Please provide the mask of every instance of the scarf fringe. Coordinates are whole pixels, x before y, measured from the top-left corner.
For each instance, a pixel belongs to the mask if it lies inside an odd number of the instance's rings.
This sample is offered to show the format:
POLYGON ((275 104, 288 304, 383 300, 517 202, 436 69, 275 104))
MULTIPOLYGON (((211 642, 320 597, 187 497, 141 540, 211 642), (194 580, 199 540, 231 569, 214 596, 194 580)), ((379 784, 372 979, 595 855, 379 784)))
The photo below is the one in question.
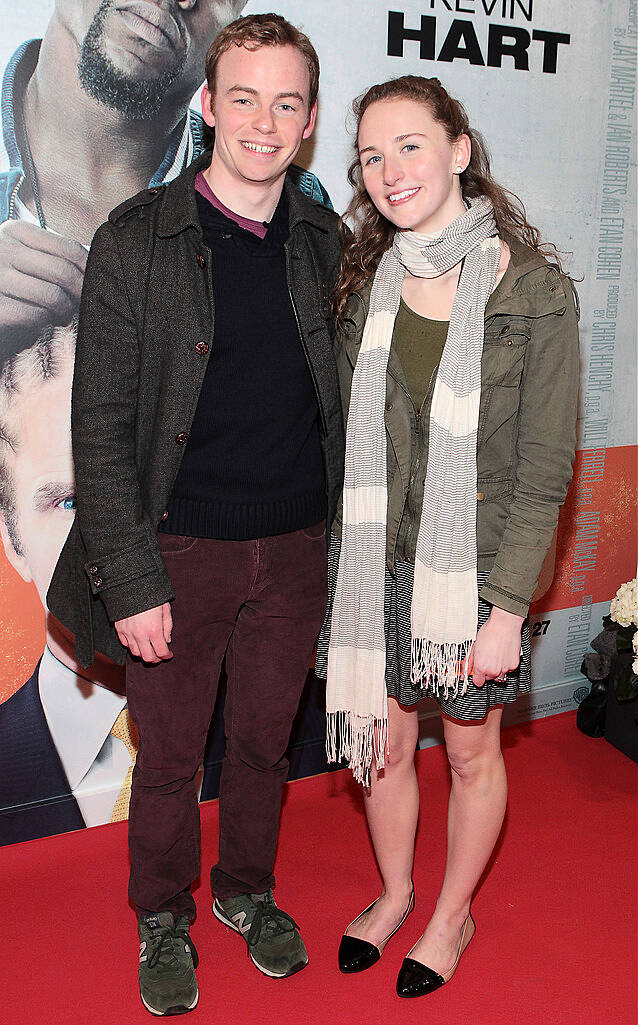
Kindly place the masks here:
POLYGON ((411 682, 416 685, 420 683, 422 687, 439 696, 457 698, 459 691, 459 685, 462 681, 461 696, 466 694, 468 687, 467 659, 476 638, 469 638, 460 642, 436 643, 426 638, 412 638, 411 644, 411 682))
POLYGON ((359 716, 350 711, 341 710, 327 712, 326 745, 327 758, 329 762, 338 762, 347 757, 349 766, 356 781, 367 787, 370 787, 370 769, 373 763, 376 769, 384 768, 387 749, 387 718, 376 719, 372 716, 359 716))

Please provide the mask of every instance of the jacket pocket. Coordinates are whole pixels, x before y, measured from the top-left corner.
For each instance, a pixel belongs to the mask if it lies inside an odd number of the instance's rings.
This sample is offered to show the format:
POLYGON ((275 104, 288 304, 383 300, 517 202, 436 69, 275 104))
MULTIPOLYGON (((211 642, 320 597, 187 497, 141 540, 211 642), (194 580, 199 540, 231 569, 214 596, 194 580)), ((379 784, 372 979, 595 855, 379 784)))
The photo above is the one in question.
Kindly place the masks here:
POLYGON ((482 361, 482 376, 477 448, 486 464, 494 474, 510 473, 514 463, 516 430, 520 399, 520 388, 528 342, 531 336, 531 323, 529 318, 509 316, 496 316, 486 329, 482 361))
POLYGON ((184 554, 190 551, 197 543, 199 539, 195 537, 183 535, 176 535, 160 532, 158 535, 159 548, 162 556, 184 554))
POLYGON ((512 481, 510 476, 484 478, 479 474, 477 485, 477 550, 480 557, 496 555, 500 545, 509 512, 512 490, 512 481))
POLYGON ((508 316, 497 316, 486 326, 481 366, 481 378, 482 388, 493 385, 508 387, 518 387, 523 369, 527 344, 531 336, 531 323, 529 318, 508 316))
POLYGON ((301 534, 307 539, 312 541, 321 540, 325 541, 326 535, 326 521, 324 520, 309 527, 300 529, 301 534))

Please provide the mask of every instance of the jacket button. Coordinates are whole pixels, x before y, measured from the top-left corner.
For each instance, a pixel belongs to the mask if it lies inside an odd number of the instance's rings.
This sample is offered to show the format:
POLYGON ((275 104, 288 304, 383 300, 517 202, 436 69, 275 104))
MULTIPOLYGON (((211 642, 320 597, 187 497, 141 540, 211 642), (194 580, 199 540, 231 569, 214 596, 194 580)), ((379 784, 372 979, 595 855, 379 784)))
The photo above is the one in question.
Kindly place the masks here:
POLYGON ((102 584, 103 583, 102 579, 98 576, 97 576, 93 578, 93 583, 96 588, 99 588, 102 584))
POLYGON ((165 510, 161 517, 161 522, 165 522, 167 520, 169 515, 168 510, 165 510))
POLYGON ((198 253, 196 258, 198 263, 201 268, 204 268, 206 265, 206 261, 204 256, 200 253, 198 253))
POLYGON ((514 345, 513 344, 513 340, 512 339, 508 339, 507 341, 507 345, 510 346, 514 345))
POLYGON ((156 195, 161 191, 161 187, 153 187, 149 189, 150 194, 152 195, 156 195))
POLYGON ((176 437, 176 443, 180 444, 185 444, 188 438, 188 432, 180 432, 176 437))
POLYGON ((206 354, 209 349, 209 344, 203 341, 199 341, 195 346, 195 351, 199 354, 206 354))
POLYGON ((387 402, 385 407, 386 411, 387 411, 391 410, 393 405, 392 402, 387 402))
POLYGON ((481 491, 477 491, 477 501, 480 502, 484 501, 485 497, 485 493, 481 491))
POLYGON ((507 334, 510 329, 510 324, 506 325, 501 329, 500 334, 503 335, 507 334))
POLYGON ((91 565, 89 568, 89 572, 92 574, 96 574, 98 571, 98 566, 96 565, 91 565))

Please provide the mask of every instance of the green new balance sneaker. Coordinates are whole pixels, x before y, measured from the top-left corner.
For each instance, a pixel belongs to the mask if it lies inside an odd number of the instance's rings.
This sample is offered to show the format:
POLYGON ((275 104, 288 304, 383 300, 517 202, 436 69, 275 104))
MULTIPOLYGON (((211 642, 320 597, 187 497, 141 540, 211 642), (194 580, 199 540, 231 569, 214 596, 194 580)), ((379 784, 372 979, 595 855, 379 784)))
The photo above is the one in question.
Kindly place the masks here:
POLYGON ((155 1016, 166 1016, 185 1013, 195 1008, 199 995, 197 982, 194 969, 198 966, 198 955, 189 934, 189 920, 184 915, 175 919, 171 912, 148 913, 137 920, 140 943, 139 968, 140 997, 145 1007, 155 1016))
POLYGON ((267 976, 275 978, 288 977, 303 969, 308 964, 308 955, 297 925, 291 917, 276 906, 272 890, 262 894, 244 894, 222 900, 215 898, 212 908, 214 916, 225 925, 242 935, 247 944, 249 956, 256 967, 267 976))

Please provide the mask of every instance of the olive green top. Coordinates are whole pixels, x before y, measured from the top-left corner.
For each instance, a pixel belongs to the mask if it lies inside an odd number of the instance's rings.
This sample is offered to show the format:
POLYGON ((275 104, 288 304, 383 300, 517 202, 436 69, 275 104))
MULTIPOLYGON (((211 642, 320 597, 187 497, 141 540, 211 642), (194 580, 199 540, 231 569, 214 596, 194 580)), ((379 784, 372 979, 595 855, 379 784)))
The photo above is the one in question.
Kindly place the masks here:
MULTIPOLYGON (((401 297, 399 308, 395 322, 392 343, 402 367, 410 397, 417 412, 421 410, 428 392, 431 381, 440 361, 447 337, 449 321, 433 320, 414 312, 401 297)), ((493 290, 488 305, 498 298, 502 278, 493 290)))
POLYGON ((403 369, 409 394, 416 411, 421 411, 432 377, 440 361, 447 336, 449 321, 432 320, 416 313, 401 299, 395 322, 392 343, 403 369))

